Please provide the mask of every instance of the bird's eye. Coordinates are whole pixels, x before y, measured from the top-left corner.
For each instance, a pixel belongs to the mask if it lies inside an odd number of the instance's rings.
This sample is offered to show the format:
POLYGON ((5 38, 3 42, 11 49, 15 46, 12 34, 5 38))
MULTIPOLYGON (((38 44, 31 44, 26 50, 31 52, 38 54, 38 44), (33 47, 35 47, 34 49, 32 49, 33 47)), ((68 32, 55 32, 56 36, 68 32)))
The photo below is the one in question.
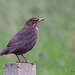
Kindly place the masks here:
POLYGON ((35 21, 34 19, 33 22, 35 21))

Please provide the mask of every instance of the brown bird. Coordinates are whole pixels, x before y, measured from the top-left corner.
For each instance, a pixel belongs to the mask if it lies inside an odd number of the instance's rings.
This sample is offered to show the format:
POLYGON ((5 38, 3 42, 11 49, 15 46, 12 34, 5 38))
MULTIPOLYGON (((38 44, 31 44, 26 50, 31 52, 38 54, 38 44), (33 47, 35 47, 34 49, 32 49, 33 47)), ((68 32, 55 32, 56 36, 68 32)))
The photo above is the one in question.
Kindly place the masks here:
POLYGON ((38 36, 38 25, 40 21, 44 20, 44 18, 41 18, 39 19, 35 17, 34 17, 32 18, 31 18, 27 21, 25 26, 23 27, 25 28, 23 28, 10 40, 5 48, 1 51, 0 50, 0 55, 9 54, 14 53, 17 57, 20 63, 22 62, 18 56, 19 55, 20 55, 25 59, 26 63, 29 63, 27 59, 23 56, 23 54, 29 51, 33 48, 36 43, 38 36))

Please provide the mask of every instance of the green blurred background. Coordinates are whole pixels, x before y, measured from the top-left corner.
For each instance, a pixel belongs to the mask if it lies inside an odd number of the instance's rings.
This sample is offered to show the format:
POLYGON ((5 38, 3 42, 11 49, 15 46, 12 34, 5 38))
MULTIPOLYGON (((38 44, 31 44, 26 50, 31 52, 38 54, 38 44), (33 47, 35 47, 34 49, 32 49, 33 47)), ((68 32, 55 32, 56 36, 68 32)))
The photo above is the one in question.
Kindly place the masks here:
MULTIPOLYGON (((39 37, 37 43, 33 49, 29 52, 25 54, 25 56, 29 61, 34 62, 37 66, 37 75, 75 75, 75 72, 71 72, 71 71, 75 71, 75 0, 0 0, 0 50, 2 50, 7 44, 12 37, 20 30, 24 27, 25 23, 29 18, 34 17, 41 18, 45 18, 45 20, 41 22, 40 21, 39 28, 39 37)), ((14 62, 18 61, 15 55, 11 54, 12 55, 8 55, 0 56, 0 75, 4 74, 3 73, 3 64, 7 62, 8 63, 14 62)))

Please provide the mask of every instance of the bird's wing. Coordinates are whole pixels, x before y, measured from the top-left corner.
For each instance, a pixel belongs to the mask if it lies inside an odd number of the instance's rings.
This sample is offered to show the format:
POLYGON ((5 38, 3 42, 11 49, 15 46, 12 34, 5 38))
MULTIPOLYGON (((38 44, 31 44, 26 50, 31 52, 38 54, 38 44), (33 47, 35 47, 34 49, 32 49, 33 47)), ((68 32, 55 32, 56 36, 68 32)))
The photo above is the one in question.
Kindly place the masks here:
POLYGON ((9 52, 8 53, 8 54, 16 51, 24 46, 35 39, 37 37, 35 35, 37 34, 32 30, 27 29, 29 30, 23 30, 23 29, 17 33, 9 42, 7 46, 11 48, 9 52))

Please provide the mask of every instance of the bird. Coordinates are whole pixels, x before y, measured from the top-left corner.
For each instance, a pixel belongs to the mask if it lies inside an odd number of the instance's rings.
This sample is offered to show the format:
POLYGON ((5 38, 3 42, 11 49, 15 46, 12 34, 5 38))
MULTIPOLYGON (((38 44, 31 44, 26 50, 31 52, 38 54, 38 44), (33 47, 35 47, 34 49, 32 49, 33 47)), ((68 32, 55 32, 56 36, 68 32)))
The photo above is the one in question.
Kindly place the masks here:
POLYGON ((36 43, 36 42, 38 38, 38 26, 39 22, 43 21, 45 19, 43 18, 39 18, 41 19, 34 17, 33 17, 29 19, 26 23, 24 27, 14 36, 12 38, 8 43, 4 49, 0 51, 0 56, 6 54, 7 55, 8 54, 12 54, 12 53, 16 55, 19 61, 18 62, 22 63, 22 62, 19 57, 18 55, 20 55, 24 58, 25 62, 26 63, 30 63, 25 57, 23 54, 24 54, 32 49, 36 43))

